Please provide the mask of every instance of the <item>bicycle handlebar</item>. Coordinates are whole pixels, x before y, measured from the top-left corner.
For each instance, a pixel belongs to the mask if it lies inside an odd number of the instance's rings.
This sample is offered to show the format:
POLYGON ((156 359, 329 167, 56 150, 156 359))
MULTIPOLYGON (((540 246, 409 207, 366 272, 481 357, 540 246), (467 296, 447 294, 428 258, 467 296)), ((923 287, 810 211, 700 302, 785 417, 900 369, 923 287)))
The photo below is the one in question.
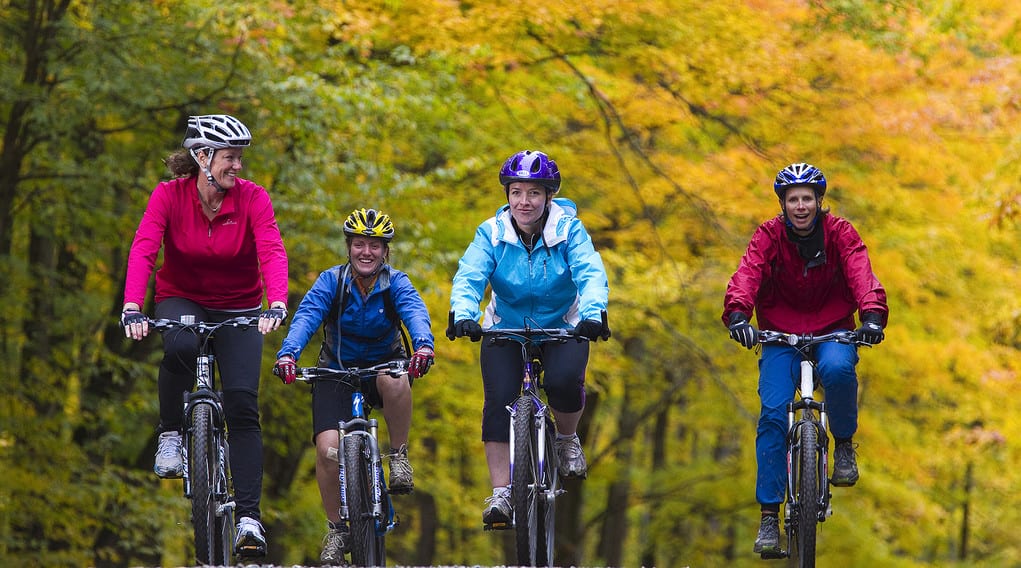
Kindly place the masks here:
POLYGON ((146 318, 147 323, 157 330, 162 331, 177 329, 188 329, 195 330, 201 333, 211 332, 222 327, 235 327, 244 329, 258 325, 259 316, 237 316, 220 322, 207 322, 203 321, 187 323, 183 321, 163 318, 159 319, 146 318))
POLYGON ((399 377, 408 371, 409 359, 397 359, 361 368, 351 367, 344 369, 336 369, 324 367, 298 367, 295 379, 304 382, 313 382, 318 380, 347 381, 357 380, 366 381, 379 373, 384 372, 393 377, 399 377))
POLYGON ((573 339, 577 341, 590 341, 590 339, 571 330, 559 328, 526 328, 516 329, 494 329, 483 331, 482 335, 493 343, 514 341, 521 344, 530 343, 563 342, 573 339))
MULTIPOLYGON (((516 341, 521 343, 538 338, 545 338, 538 342, 557 341, 563 342, 569 339, 575 339, 579 341, 596 341, 578 334, 572 329, 554 328, 535 328, 527 327, 527 321, 525 328, 496 329, 489 329, 482 332, 482 337, 489 337, 491 341, 516 341)), ((448 324, 446 335, 452 341, 457 337, 454 333, 454 311, 449 311, 448 316, 448 324)), ((609 337, 609 329, 607 323, 607 312, 603 309, 600 314, 604 333, 600 337, 606 342, 609 337)))
POLYGON ((759 343, 768 344, 783 344, 803 348, 827 341, 835 341, 839 343, 862 345, 872 345, 862 341, 858 334, 854 331, 838 331, 820 335, 808 334, 799 334, 787 333, 770 330, 760 330, 758 338, 759 343))

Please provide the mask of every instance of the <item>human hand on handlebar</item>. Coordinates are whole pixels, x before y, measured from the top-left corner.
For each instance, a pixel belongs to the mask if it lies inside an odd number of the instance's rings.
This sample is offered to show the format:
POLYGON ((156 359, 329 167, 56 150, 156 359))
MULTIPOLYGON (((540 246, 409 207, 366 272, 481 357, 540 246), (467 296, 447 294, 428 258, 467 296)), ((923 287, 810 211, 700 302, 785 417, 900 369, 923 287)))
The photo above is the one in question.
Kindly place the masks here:
POLYGON ((284 384, 291 384, 296 380, 297 368, 294 357, 290 355, 282 355, 276 362, 273 368, 273 374, 279 377, 284 384))
POLYGON ((428 346, 422 346, 412 355, 409 366, 408 373, 411 378, 419 378, 427 373, 434 362, 434 352, 432 348, 428 346))
POLYGON ((730 323, 728 327, 730 333, 730 337, 748 349, 752 349, 758 342, 758 331, 749 321, 746 315, 741 312, 734 312, 730 317, 730 323))
MULTIPOLYGON (((600 321, 592 319, 587 319, 579 322, 573 331, 578 335, 586 338, 591 341, 595 341, 604 335, 604 330, 603 323, 600 321)), ((605 336, 609 338, 609 331, 607 328, 605 336)))
POLYGON ((861 315, 862 324, 855 332, 862 342, 871 345, 875 345, 880 343, 884 340, 885 336, 882 324, 882 316, 875 312, 866 312, 861 315))
POLYGON ((474 320, 468 319, 463 319, 454 324, 454 337, 469 337, 473 341, 478 341, 482 338, 483 331, 479 323, 474 320))
POLYGON ((133 307, 127 307, 123 310, 120 322, 125 332, 126 337, 136 340, 140 340, 148 335, 149 330, 148 319, 141 311, 133 307))
POLYGON ((259 317, 258 326, 259 331, 264 335, 279 328, 288 315, 286 308, 278 304, 262 312, 259 317))

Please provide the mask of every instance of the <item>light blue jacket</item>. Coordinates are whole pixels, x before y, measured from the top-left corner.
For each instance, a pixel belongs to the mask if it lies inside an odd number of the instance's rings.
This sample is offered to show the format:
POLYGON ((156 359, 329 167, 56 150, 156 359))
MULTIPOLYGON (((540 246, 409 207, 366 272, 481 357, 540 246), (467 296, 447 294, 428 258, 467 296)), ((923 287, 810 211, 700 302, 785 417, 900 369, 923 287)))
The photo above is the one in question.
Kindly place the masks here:
POLYGON ((348 365, 362 366, 377 363, 391 357, 396 346, 400 344, 399 327, 387 317, 384 295, 391 294, 396 314, 409 330, 412 351, 424 346, 434 347, 434 340, 430 327, 430 319, 424 302, 406 274, 385 264, 373 289, 366 298, 353 288, 351 275, 347 274, 344 285, 344 305, 339 307, 339 317, 332 321, 327 321, 338 289, 338 281, 347 265, 339 265, 323 271, 306 294, 295 312, 277 356, 290 354, 297 360, 314 334, 324 325, 323 363, 336 369, 338 359, 348 365))
POLYGON ((529 327, 570 329, 583 319, 599 320, 608 303, 608 279, 602 261, 581 221, 576 216, 577 209, 574 203, 565 198, 555 198, 551 204, 549 214, 539 242, 528 252, 512 225, 509 204, 501 207, 496 214, 478 227, 473 240, 462 257, 452 283, 451 306, 455 322, 465 319, 479 320, 480 306, 487 284, 493 288, 482 325, 484 329, 501 329, 529 327))

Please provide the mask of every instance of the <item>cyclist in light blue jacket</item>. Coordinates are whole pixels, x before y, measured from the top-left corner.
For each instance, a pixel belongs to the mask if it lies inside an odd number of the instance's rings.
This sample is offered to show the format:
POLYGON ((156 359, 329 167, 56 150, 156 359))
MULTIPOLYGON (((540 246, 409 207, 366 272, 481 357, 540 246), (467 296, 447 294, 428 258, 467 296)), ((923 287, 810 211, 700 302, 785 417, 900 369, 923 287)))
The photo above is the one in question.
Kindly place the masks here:
MULTIPOLYGON (((477 228, 474 239, 465 251, 453 280, 451 303, 453 328, 447 331, 449 337, 469 336, 472 340, 480 340, 483 329, 520 328, 525 327, 573 329, 589 339, 609 338, 609 330, 602 317, 608 305, 608 282, 604 265, 581 221, 576 217, 577 209, 572 201, 556 197, 561 181, 558 166, 543 151, 521 151, 508 158, 499 174, 509 202, 477 228), (487 285, 493 290, 483 315, 479 311, 487 285)), ((523 371, 519 346, 482 344, 480 359, 485 397, 482 434, 494 494, 487 499, 482 521, 487 524, 511 521, 509 454, 509 415, 506 408, 520 392, 523 371)), ((558 428, 556 446, 566 476, 583 478, 588 474, 585 457, 576 430, 585 407, 585 373, 589 352, 589 342, 546 343, 544 350, 545 386, 558 428)))

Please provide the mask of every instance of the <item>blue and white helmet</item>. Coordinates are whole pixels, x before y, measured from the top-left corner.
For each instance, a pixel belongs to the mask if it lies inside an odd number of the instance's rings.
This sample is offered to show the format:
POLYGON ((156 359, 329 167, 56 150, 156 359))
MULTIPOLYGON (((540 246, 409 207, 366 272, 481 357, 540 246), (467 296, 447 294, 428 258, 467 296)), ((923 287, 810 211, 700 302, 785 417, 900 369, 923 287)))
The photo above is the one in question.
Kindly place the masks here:
POLYGON ((248 128, 239 120, 229 115, 219 115, 189 116, 188 125, 183 143, 184 148, 190 150, 198 148, 210 148, 214 150, 228 148, 248 147, 251 142, 251 134, 248 128))
POLYGON ((774 183, 774 189, 778 197, 783 200, 787 189, 797 186, 808 186, 814 189, 817 198, 822 198, 825 194, 827 186, 826 178, 820 170, 811 164, 803 163, 793 163, 780 170, 776 176, 774 183))

